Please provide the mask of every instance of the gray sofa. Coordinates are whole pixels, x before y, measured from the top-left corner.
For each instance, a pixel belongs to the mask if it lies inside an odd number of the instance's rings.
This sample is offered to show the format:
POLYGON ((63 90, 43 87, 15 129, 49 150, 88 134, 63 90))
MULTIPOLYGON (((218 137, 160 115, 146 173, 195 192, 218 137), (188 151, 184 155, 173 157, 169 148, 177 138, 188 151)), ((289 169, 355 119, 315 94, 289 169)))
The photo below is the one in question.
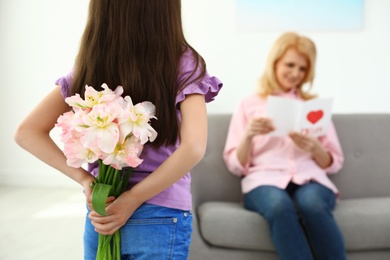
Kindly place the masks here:
MULTIPOLYGON (((349 260, 390 260, 390 114, 334 114, 333 119, 345 156, 345 161, 343 169, 331 178, 341 192, 341 198, 336 207, 334 214, 337 222, 344 236, 349 260)), ((278 259, 269 236, 269 231, 265 220, 260 216, 243 208, 241 202, 240 179, 228 172, 223 162, 222 155, 230 118, 230 114, 214 114, 209 116, 209 135, 207 151, 204 159, 192 171, 192 182, 194 226, 189 260, 259 260, 278 259)))

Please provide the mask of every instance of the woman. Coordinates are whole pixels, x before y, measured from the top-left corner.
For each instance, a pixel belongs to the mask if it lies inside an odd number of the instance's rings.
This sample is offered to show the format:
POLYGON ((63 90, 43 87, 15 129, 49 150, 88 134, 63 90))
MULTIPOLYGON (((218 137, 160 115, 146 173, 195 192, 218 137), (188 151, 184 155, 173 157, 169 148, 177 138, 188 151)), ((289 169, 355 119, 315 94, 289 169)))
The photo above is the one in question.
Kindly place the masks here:
POLYGON ((307 83, 312 84, 314 77, 316 54, 315 44, 309 38, 293 33, 285 33, 277 39, 269 54, 266 68, 261 78, 258 92, 242 100, 232 117, 224 151, 224 159, 228 168, 233 174, 242 177, 242 189, 244 196, 243 200, 245 208, 258 213, 266 219, 269 226, 273 243, 281 259, 301 260, 308 259, 346 259, 343 238, 332 214, 338 194, 338 190, 326 174, 336 173, 342 166, 344 158, 336 132, 332 123, 325 135, 318 138, 296 132, 292 132, 285 136, 272 136, 266 135, 276 129, 271 118, 266 117, 267 97, 271 95, 302 100, 306 100, 316 97, 303 87, 307 83))

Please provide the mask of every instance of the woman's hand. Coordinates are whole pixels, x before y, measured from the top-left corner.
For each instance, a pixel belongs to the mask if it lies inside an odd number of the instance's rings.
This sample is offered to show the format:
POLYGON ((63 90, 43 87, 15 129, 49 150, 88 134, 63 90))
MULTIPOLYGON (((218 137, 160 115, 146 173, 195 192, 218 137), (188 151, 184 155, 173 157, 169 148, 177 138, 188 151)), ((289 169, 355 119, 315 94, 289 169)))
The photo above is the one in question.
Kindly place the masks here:
POLYGON ((274 130, 275 128, 273 124, 272 123, 271 119, 261 117, 263 118, 252 118, 249 122, 246 128, 245 134, 244 134, 240 143, 237 148, 237 157, 239 161, 243 166, 247 164, 249 162, 250 158, 253 137, 257 135, 263 135, 268 133, 274 130))
POLYGON ((333 160, 332 156, 330 154, 321 143, 317 138, 312 137, 295 132, 292 132, 288 134, 292 140, 298 147, 304 151, 309 152, 314 160, 321 168, 325 168, 330 166, 332 164, 333 160))
POLYGON ((314 138, 307 135, 301 134, 297 132, 293 132, 289 133, 289 135, 292 140, 298 147, 304 151, 314 154, 317 149, 318 151, 318 148, 322 147, 321 143, 319 142, 317 138, 314 138))
POLYGON ((259 118, 252 118, 249 123, 246 130, 246 134, 247 138, 251 139, 255 136, 258 135, 262 135, 267 134, 275 129, 274 125, 272 123, 271 119, 263 117, 259 118))

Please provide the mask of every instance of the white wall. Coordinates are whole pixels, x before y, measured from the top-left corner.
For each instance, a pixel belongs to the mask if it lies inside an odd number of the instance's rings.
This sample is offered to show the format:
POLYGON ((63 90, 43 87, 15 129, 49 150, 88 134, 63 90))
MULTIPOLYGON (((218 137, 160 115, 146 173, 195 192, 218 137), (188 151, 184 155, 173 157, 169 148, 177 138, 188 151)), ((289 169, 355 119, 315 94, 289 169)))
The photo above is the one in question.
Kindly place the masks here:
MULTIPOLYGON (((3 92, 0 96, 1 139, 0 162, 0 184, 68 186, 77 187, 73 182, 42 163, 18 147, 13 140, 13 134, 17 125, 46 93, 53 88, 53 83, 58 77, 67 73, 72 66, 86 19, 88 0, 0 0, 0 76, 0 85, 3 92)), ((337 113, 390 113, 390 104, 388 97, 390 85, 388 77, 390 69, 390 0, 365 0, 364 28, 360 31, 343 32, 331 31, 327 32, 301 31, 316 42, 318 49, 317 75, 314 85, 316 92, 323 96, 335 98, 333 111, 337 113)), ((215 101, 208 106, 209 113, 231 113, 239 99, 253 92, 264 65, 267 53, 273 42, 282 32, 241 32, 236 29, 235 18, 235 0, 182 0, 184 25, 187 39, 204 57, 210 74, 217 76, 224 82, 224 87, 215 101)), ((58 134, 54 131, 53 135, 57 138, 58 134)))
MULTIPOLYGON (((300 32, 314 39, 318 49, 317 75, 314 85, 314 90, 321 95, 335 98, 333 112, 390 112, 390 104, 385 93, 390 93, 390 84, 388 78, 390 67, 390 0, 365 0, 364 28, 360 31, 346 32, 304 32, 300 32)), ((215 103, 210 104, 209 111, 218 113, 232 111, 238 99, 253 91, 264 66, 267 54, 272 44, 281 32, 269 32, 247 33, 236 31, 235 18, 235 0, 201 0, 185 5, 184 14, 188 39, 205 57, 211 73, 220 77, 225 83, 224 88, 215 103)))

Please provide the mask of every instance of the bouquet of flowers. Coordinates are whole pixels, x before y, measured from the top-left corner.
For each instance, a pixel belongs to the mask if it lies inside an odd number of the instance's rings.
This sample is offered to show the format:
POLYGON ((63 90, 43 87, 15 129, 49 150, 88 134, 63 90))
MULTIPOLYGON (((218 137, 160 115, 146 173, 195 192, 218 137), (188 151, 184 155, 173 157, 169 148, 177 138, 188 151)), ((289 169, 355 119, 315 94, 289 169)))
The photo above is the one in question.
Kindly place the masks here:
MULTIPOLYGON (((130 96, 122 97, 123 89, 120 85, 113 91, 104 83, 100 92, 87 84, 83 100, 78 93, 64 100, 72 107, 72 111, 65 113, 58 118, 56 126, 61 129, 61 140, 64 144, 64 153, 67 159, 67 165, 74 167, 80 167, 85 163, 99 162, 99 173, 93 184, 92 199, 92 206, 97 213, 106 216, 106 201, 109 195, 117 197, 125 191, 133 168, 141 164, 142 160, 139 156, 145 143, 154 141, 158 134, 149 124, 151 119, 155 118, 155 107, 151 102, 147 101, 133 105, 130 96)), ((99 235, 98 249, 96 259, 101 260, 120 259, 120 230, 111 235, 99 235)))

